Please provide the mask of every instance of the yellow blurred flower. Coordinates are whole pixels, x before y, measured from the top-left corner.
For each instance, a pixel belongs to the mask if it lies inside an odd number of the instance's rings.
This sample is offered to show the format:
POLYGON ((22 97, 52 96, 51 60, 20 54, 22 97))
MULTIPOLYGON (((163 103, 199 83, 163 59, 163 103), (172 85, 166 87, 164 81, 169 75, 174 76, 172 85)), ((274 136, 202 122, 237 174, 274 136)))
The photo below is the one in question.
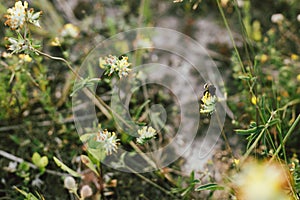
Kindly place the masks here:
POLYGON ((299 56, 295 54, 292 54, 291 57, 292 61, 293 59, 294 61, 299 59, 299 56))
POLYGON ((251 103, 254 105, 258 104, 257 103, 257 99, 255 95, 253 95, 251 99, 251 103))
POLYGON ((291 181, 291 177, 287 169, 282 165, 278 163, 273 162, 273 163, 254 161, 250 161, 242 167, 240 172, 233 177, 233 182, 236 193, 237 199, 244 200, 292 200, 293 198, 288 194, 290 189, 288 188, 292 185, 291 181))
POLYGON ((268 59, 268 56, 266 54, 262 54, 260 58, 261 63, 265 63, 268 59))
POLYGON ((297 81, 299 81, 300 83, 300 74, 298 74, 297 77, 297 81))
POLYGON ((19 57, 22 61, 27 62, 31 62, 32 60, 32 59, 29 55, 25 54, 19 54, 19 57))
POLYGON ((79 36, 80 31, 78 27, 72 24, 68 23, 67 25, 66 23, 60 33, 61 36, 64 37, 70 37, 75 38, 79 36))
POLYGON ((51 42, 51 46, 61 46, 61 45, 60 41, 58 37, 55 37, 51 42))

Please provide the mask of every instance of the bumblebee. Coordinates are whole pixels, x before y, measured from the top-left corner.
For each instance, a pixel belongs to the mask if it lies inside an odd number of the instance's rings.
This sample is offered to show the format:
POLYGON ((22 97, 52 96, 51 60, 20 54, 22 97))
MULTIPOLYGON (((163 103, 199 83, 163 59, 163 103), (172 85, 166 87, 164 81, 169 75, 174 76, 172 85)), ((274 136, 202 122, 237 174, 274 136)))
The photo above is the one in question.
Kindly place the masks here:
POLYGON ((215 86, 211 84, 207 84, 207 82, 204 86, 205 91, 203 92, 203 96, 201 98, 200 103, 200 113, 203 114, 211 114, 215 111, 216 101, 217 103, 217 98, 215 94, 216 90, 215 86))

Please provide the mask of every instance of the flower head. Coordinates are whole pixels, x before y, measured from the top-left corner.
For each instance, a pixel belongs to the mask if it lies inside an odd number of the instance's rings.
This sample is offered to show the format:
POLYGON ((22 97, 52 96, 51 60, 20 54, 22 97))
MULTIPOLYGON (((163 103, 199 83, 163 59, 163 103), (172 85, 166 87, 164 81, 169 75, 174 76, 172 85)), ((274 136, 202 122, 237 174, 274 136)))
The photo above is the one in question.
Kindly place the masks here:
POLYGON ((107 155, 111 155, 114 150, 116 152, 118 148, 118 143, 119 139, 117 139, 116 134, 113 132, 108 132, 107 130, 103 130, 98 132, 96 137, 96 141, 101 143, 103 146, 103 148, 107 155))
POLYGON ((141 128, 143 129, 138 130, 139 137, 137 139, 137 143, 141 144, 145 144, 148 141, 153 138, 155 138, 156 133, 157 134, 155 129, 154 128, 145 126, 146 127, 141 128))
POLYGON ((34 9, 32 7, 29 11, 28 9, 27 16, 27 18, 28 22, 33 24, 34 25, 38 27, 40 27, 39 20, 38 22, 40 15, 41 17, 42 12, 41 11, 39 12, 34 13, 34 9))
POLYGON ((7 11, 7 15, 4 16, 7 18, 7 19, 4 24, 7 25, 13 30, 17 29, 22 28, 25 22, 28 22, 38 27, 40 27, 39 21, 38 21, 40 16, 42 12, 41 11, 39 12, 34 13, 34 9, 32 8, 28 10, 28 5, 27 1, 24 1, 24 5, 23 6, 22 1, 17 1, 14 7, 8 9, 7 11))
POLYGON ((240 173, 234 177, 233 182, 235 186, 238 199, 253 200, 261 199, 284 200, 288 200, 293 199, 286 193, 290 183, 290 176, 285 168, 281 165, 277 163, 272 163, 252 161, 245 164, 240 173))
POLYGON ((20 38, 15 38, 9 37, 11 38, 7 38, 7 39, 10 44, 8 46, 8 50, 12 51, 12 53, 16 53, 15 52, 19 53, 28 49, 29 47, 29 46, 24 39, 20 38))
POLYGON ((110 55, 104 58, 104 59, 100 57, 99 60, 99 64, 100 68, 104 68, 106 70, 106 74, 111 75, 115 72, 118 73, 119 78, 122 78, 123 76, 127 76, 130 70, 132 70, 128 67, 132 64, 128 62, 128 57, 126 56, 122 56, 122 58, 120 59, 115 56, 110 55))
POLYGON ((3 24, 7 25, 13 30, 20 28, 22 28, 23 25, 26 19, 26 11, 28 7, 28 4, 25 0, 23 6, 22 1, 17 1, 19 2, 16 2, 14 7, 8 9, 7 12, 8 14, 4 16, 7 18, 7 19, 5 23, 3 24))

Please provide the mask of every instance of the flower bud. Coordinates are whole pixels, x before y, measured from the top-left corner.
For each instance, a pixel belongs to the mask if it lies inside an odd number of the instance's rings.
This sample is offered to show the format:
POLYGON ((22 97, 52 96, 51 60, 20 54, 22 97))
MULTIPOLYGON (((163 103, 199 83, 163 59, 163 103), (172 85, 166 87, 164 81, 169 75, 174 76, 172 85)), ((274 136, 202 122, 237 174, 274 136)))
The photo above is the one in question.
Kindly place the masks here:
POLYGON ((70 190, 74 190, 75 191, 77 190, 77 186, 74 178, 70 176, 69 176, 65 178, 64 181, 64 187, 70 190))
POLYGON ((83 198, 90 197, 93 193, 91 187, 89 185, 85 185, 81 188, 80 192, 81 198, 83 198))

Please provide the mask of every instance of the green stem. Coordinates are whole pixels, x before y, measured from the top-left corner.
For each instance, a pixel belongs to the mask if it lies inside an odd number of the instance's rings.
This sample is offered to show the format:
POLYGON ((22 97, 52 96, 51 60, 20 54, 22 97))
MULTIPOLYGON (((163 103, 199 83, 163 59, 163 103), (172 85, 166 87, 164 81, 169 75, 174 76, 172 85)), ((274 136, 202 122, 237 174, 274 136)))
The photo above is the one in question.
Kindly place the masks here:
POLYGON ((299 114, 294 122, 288 131, 284 138, 282 142, 277 149, 276 152, 275 152, 270 160, 271 161, 273 161, 276 156, 277 156, 280 151, 284 146, 284 145, 287 141, 288 137, 289 138, 293 131, 296 127, 297 123, 298 124, 300 120, 300 114, 299 114))
POLYGON ((223 9, 221 5, 220 0, 217 0, 217 3, 219 11, 221 15, 226 28, 229 34, 231 42, 232 42, 234 49, 235 52, 237 56, 242 69, 243 73, 246 73, 246 70, 245 69, 242 61, 236 44, 233 37, 232 32, 230 28, 227 20, 224 13, 223 9))
POLYGON ((276 113, 276 111, 274 111, 271 115, 268 121, 265 125, 264 127, 259 134, 256 139, 250 147, 246 152, 241 159, 241 164, 243 164, 243 163, 248 157, 253 150, 257 145, 263 135, 269 126, 269 124, 271 121, 273 117, 276 113))

